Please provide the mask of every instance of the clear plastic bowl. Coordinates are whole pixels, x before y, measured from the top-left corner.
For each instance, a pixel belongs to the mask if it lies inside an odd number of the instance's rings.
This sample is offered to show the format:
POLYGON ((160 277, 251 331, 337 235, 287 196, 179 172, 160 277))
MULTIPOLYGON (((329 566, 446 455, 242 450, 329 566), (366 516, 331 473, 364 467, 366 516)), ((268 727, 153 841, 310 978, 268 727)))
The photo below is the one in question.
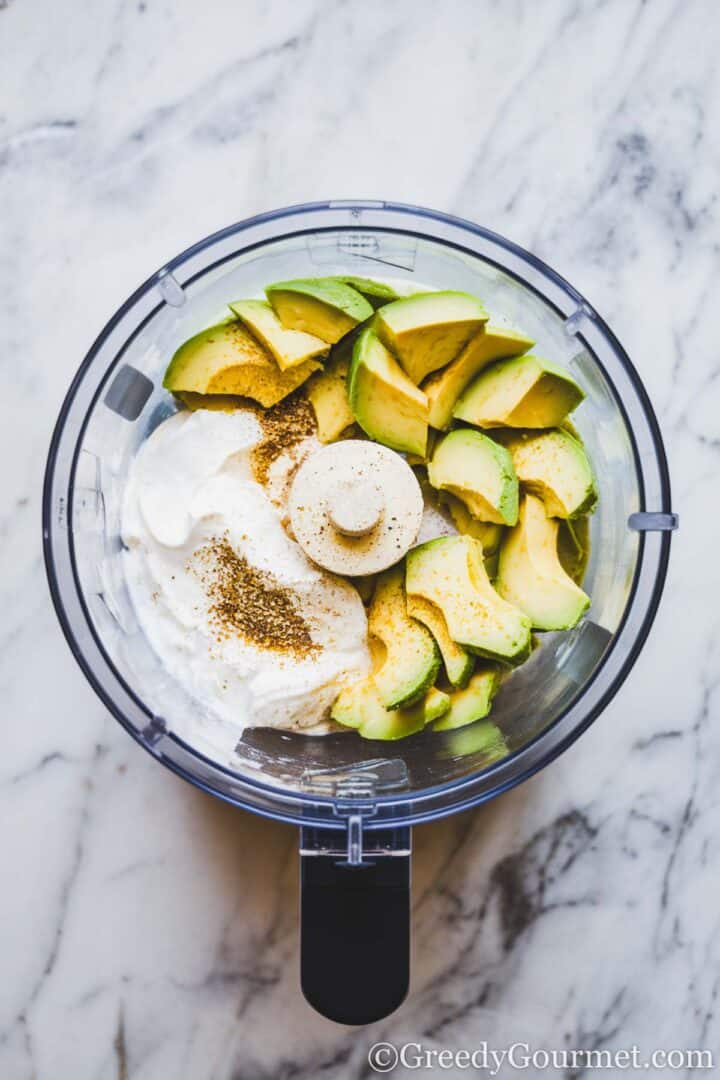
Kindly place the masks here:
POLYGON ((53 598, 72 651, 102 700, 133 737, 168 767, 200 787, 238 806, 307 826, 345 827, 338 807, 356 808, 368 828, 421 822, 481 802, 518 783, 560 753, 592 722, 622 684, 647 636, 663 587, 669 550, 670 494, 666 462, 657 422, 638 375, 614 335, 583 297, 544 264, 499 236, 459 219, 409 206, 376 202, 330 202, 286 209, 242 222, 199 242, 149 278, 118 311, 86 356, 66 398, 52 441, 44 497, 45 554, 53 598), (537 340, 537 351, 568 366, 588 395, 574 417, 599 475, 600 503, 592 522, 592 546, 585 586, 593 601, 589 615, 569 633, 543 635, 542 647, 507 681, 496 700, 492 718, 504 735, 504 747, 487 739, 487 726, 442 734, 428 731, 396 744, 369 744, 351 734, 310 737, 262 729, 247 729, 234 753, 218 757, 192 720, 203 711, 164 672, 137 625, 123 580, 119 526, 121 498, 129 465, 141 442, 175 407, 160 383, 167 361, 181 341, 218 318, 229 300, 258 294, 272 280, 338 273, 392 277, 477 293, 492 311, 502 312, 537 340))

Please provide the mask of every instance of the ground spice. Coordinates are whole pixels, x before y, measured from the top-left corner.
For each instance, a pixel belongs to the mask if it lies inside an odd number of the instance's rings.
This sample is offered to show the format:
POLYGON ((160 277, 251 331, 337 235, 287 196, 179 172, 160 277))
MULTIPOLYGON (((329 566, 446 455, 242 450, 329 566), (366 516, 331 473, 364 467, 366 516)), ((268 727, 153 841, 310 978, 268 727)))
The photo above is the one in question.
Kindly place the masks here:
POLYGON ((302 616, 298 599, 270 573, 251 566, 244 557, 238 554, 226 535, 212 539, 194 553, 192 569, 198 574, 210 601, 208 611, 209 621, 218 643, 238 635, 255 645, 268 650, 292 654, 299 659, 314 656, 319 652, 319 646, 313 642, 308 624, 302 616))
POLYGON ((311 404, 302 391, 296 391, 270 409, 257 409, 256 415, 262 427, 263 437, 251 453, 251 464, 254 476, 258 483, 265 484, 268 479, 269 470, 276 459, 293 448, 304 439, 316 433, 317 427, 314 411, 311 404))

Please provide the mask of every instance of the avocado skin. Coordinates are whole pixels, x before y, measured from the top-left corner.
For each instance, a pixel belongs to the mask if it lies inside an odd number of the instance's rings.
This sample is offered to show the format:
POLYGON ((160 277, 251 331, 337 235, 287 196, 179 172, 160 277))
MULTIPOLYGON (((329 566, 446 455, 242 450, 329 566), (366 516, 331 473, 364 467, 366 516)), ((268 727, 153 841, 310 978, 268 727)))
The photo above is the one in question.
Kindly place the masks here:
POLYGON ((357 291, 336 278, 320 278, 296 279, 272 283, 265 288, 265 295, 283 324, 293 329, 300 329, 315 335, 332 344, 336 342, 355 325, 373 316, 373 309, 369 302, 357 291))
POLYGON ((376 309, 394 301, 406 298, 414 293, 428 291, 406 283, 406 291, 399 291, 391 284, 376 279, 350 275, 344 276, 335 274, 334 279, 353 288, 358 292, 376 309))
POLYGON ((295 279, 272 283, 266 287, 265 292, 269 296, 279 291, 291 291, 305 295, 337 308, 353 318, 356 322, 360 322, 372 316, 373 312, 368 302, 358 291, 342 281, 332 277, 295 279))

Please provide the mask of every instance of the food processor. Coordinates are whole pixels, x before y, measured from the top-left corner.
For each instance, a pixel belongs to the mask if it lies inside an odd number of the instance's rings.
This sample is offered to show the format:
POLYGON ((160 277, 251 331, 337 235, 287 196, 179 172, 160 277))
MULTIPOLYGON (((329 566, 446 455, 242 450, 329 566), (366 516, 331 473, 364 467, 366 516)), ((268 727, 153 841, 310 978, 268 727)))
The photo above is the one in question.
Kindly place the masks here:
POLYGON ((307 1000, 326 1017, 347 1024, 371 1023, 395 1009, 408 991, 411 826, 477 805, 518 784, 555 758, 587 728, 621 686, 646 639, 661 596, 676 515, 672 514, 667 466, 658 424, 640 378, 611 330, 578 292, 537 258, 486 229, 442 213, 388 202, 339 200, 278 210, 235 224, 195 244, 148 278, 119 309, 90 349, 70 387, 51 442, 43 502, 45 559, 54 603, 70 648, 94 689, 126 730, 160 762, 203 790, 244 809, 299 826, 301 875, 301 984, 307 1000), (200 706, 164 671, 138 625, 124 581, 120 517, 125 479, 138 446, 178 407, 162 385, 163 370, 180 343, 224 314, 226 304, 238 297, 260 295, 269 281, 343 274, 372 276, 473 293, 536 340, 537 351, 567 367, 588 394, 574 418, 597 471, 601 499, 591 522, 591 546, 584 587, 593 600, 589 614, 568 633, 546 633, 530 660, 503 683, 491 719, 451 732, 424 731, 398 743, 378 743, 345 732, 313 737, 275 729, 249 728, 225 752, 210 735, 211 717, 196 721, 200 706))

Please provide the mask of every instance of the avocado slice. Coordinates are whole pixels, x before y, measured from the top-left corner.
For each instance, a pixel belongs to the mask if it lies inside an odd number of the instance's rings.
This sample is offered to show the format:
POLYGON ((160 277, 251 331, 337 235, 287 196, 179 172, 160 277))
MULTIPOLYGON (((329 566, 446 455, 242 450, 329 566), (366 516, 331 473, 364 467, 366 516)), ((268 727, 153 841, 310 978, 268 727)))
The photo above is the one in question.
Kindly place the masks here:
POLYGON ((312 376, 308 383, 307 394, 315 411, 318 428, 318 437, 322 443, 334 442, 355 420, 349 401, 348 391, 349 371, 355 342, 364 328, 372 323, 371 318, 359 324, 347 333, 336 343, 331 346, 329 357, 323 370, 312 376))
POLYGON ((228 304, 231 310, 274 357, 281 371, 286 371, 312 359, 321 360, 327 356, 330 346, 319 338, 300 330, 286 329, 280 321, 270 304, 261 300, 242 300, 228 304))
POLYGON ((487 664, 473 674, 467 686, 451 693, 449 708, 432 726, 436 731, 460 728, 482 719, 488 715, 491 709, 493 698, 501 682, 501 673, 498 666, 487 664))
POLYGON ((489 557, 497 553, 504 531, 503 526, 495 523, 481 521, 473 515, 462 501, 456 496, 444 490, 441 495, 442 502, 448 509, 455 526, 461 534, 468 535, 478 540, 482 543, 486 564, 489 557))
POLYGON ((333 345, 356 325, 372 316, 373 308, 363 296, 349 285, 332 278, 301 279, 275 283, 265 289, 266 296, 284 327, 311 334, 333 345))
POLYGON ((481 520, 503 525, 516 525, 518 512, 518 480, 510 453, 506 448, 477 430, 462 427, 447 434, 436 447, 428 467, 428 477, 433 487, 450 492, 462 501, 473 515, 481 520))
POLYGON ((582 586, 589 559, 590 549, 590 522, 588 517, 582 517, 571 520, 561 520, 559 526, 557 547, 558 557, 562 567, 577 585, 582 586))
POLYGON ((505 758, 510 752, 504 737, 498 726, 488 720, 473 724, 465 728, 454 731, 446 737, 445 743, 449 751, 456 757, 475 756, 482 755, 482 763, 483 767, 505 758))
POLYGON ((444 615, 437 605, 418 595, 407 595, 407 610, 409 615, 424 624, 433 636, 440 651, 448 681, 453 688, 464 687, 470 678, 475 664, 475 658, 451 638, 444 615))
POLYGON ((176 351, 165 373, 163 386, 173 392, 189 392, 206 395, 237 395, 255 400, 265 407, 271 407, 293 391, 321 366, 317 360, 309 359, 285 372, 281 371, 272 355, 250 332, 241 321, 237 320, 212 326, 189 339, 176 351))
POLYGON ((482 332, 477 333, 468 343, 458 357, 443 370, 430 376, 424 383, 422 388, 427 395, 430 407, 429 422, 433 428, 444 430, 451 425, 453 408, 464 390, 476 375, 491 362, 525 353, 534 346, 534 341, 519 331, 489 321, 482 332))
POLYGON ((350 406, 355 418, 366 433, 373 439, 395 450, 424 457, 428 430, 426 397, 408 378, 371 328, 365 328, 358 337, 354 347, 348 382, 350 406))
POLYGON ((480 427, 508 427, 545 428, 558 426, 564 419, 584 398, 584 393, 567 371, 550 361, 532 354, 527 354, 494 363, 480 374, 463 393, 453 410, 454 417, 480 427))
POLYGON ((347 358, 341 356, 331 357, 324 369, 314 374, 308 382, 306 392, 314 410, 317 423, 317 436, 322 443, 329 443, 337 440, 344 430, 355 422, 348 398, 347 389, 349 366, 347 358))
POLYGON ((374 681, 384 707, 391 710, 414 703, 433 685, 440 666, 440 654, 431 633, 420 623, 408 615, 407 610, 402 567, 397 567, 380 574, 368 614, 368 633, 383 645, 381 663, 373 673, 374 681))
POLYGON ((438 291, 420 294, 388 304, 379 310, 376 317, 376 331, 381 340, 397 357, 400 364, 412 381, 418 384, 431 372, 443 367, 455 358, 471 338, 483 328, 488 316, 479 299, 469 294, 451 291, 438 291))
POLYGON ((508 601, 523 611, 530 619, 534 628, 541 630, 564 630, 575 626, 590 605, 590 599, 563 569, 557 553, 558 521, 547 516, 542 501, 529 494, 522 500, 518 525, 507 533, 500 550, 496 587, 499 593, 508 601))
POLYGON ((419 596, 437 605, 444 615, 451 638, 472 653, 514 664, 521 663, 529 655, 531 643, 531 622, 525 614, 504 599, 493 589, 484 566, 482 544, 468 536, 454 536, 435 539, 413 549, 408 553, 406 563, 406 589, 408 596, 419 596))
POLYGON ((432 456, 437 439, 438 433, 428 428, 427 438, 424 455, 407 454, 406 459, 408 464, 412 467, 426 466, 432 456))
POLYGON ((331 716, 336 722, 355 729, 363 738, 386 741, 394 741, 411 735, 421 730, 429 723, 437 719, 450 707, 450 696, 433 687, 418 703, 407 707, 389 710, 384 705, 374 680, 371 676, 366 680, 352 685, 343 689, 332 707, 331 716))
POLYGON ((598 495, 596 482, 588 456, 581 442, 564 429, 552 429, 539 432, 510 433, 499 437, 510 452, 518 478, 526 490, 542 499, 548 516, 568 519, 591 513, 596 506, 598 495))
POLYGON ((398 282, 393 284, 373 278, 358 276, 335 276, 334 279, 352 287, 369 301, 372 307, 376 309, 390 302, 410 296, 420 292, 427 292, 427 288, 421 288, 408 282, 398 282))

